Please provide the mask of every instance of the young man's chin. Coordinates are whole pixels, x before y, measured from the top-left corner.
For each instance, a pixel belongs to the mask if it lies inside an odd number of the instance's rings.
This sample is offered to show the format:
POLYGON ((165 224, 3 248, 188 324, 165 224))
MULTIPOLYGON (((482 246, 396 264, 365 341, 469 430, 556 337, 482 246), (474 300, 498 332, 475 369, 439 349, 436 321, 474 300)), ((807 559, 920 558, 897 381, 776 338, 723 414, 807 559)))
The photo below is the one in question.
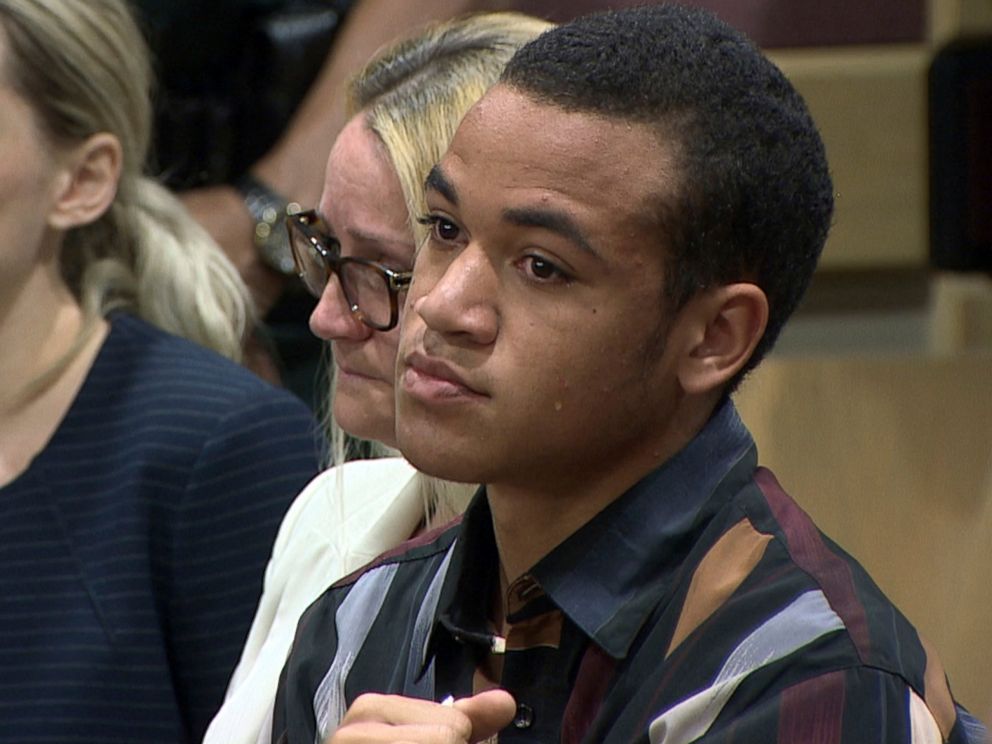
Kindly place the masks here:
POLYGON ((404 457, 420 471, 432 476, 458 482, 478 482, 482 472, 477 458, 481 447, 475 438, 453 430, 445 421, 428 415, 416 405, 399 396, 396 429, 398 446, 404 457))
POLYGON ((476 483, 487 480, 478 465, 462 456, 458 451, 441 451, 436 448, 412 446, 404 450, 401 444, 401 450, 408 461, 419 471, 431 476, 449 481, 463 483, 476 483))

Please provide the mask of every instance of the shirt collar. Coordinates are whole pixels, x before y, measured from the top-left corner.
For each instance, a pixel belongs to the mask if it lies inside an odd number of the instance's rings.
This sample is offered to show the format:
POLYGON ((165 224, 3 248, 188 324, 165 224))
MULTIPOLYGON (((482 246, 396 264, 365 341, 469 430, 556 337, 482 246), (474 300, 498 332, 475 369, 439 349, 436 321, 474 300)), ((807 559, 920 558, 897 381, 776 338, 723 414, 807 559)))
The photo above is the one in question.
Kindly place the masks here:
MULTIPOLYGON (((553 602, 594 641, 615 659, 624 657, 643 623, 668 589, 675 571, 713 514, 750 479, 758 461, 753 441, 730 400, 725 399, 705 426, 687 446, 631 488, 542 559, 529 571, 553 602)), ((480 643, 486 635, 486 617, 498 578, 498 563, 489 507, 482 489, 468 507, 439 603, 439 620, 450 632, 467 631, 480 643)))

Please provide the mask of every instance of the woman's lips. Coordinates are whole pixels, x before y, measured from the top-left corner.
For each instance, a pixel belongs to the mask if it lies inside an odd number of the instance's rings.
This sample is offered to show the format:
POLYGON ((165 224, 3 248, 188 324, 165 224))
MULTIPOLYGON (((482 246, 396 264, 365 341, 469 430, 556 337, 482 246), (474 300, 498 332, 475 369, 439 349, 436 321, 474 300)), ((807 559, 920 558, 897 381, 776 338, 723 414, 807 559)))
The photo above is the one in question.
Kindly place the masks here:
POLYGON ((352 367, 346 364, 343 364, 336 360, 335 363, 337 367, 337 375, 339 379, 351 379, 361 381, 384 382, 379 374, 372 374, 352 367))

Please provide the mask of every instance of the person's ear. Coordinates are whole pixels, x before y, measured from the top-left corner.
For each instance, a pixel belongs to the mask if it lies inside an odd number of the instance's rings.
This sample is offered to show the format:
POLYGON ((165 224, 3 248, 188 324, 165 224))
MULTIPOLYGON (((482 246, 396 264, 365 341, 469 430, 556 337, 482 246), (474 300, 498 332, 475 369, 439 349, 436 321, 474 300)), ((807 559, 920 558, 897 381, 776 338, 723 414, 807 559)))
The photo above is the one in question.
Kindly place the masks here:
POLYGON ((56 191, 48 219, 49 225, 62 231, 94 222, 106 212, 115 198, 122 166, 122 151, 118 138, 108 133, 97 133, 63 153, 60 158, 60 172, 55 185, 56 191))
POLYGON ((688 302, 682 313, 689 339, 688 352, 681 357, 678 368, 679 381, 686 392, 698 394, 710 392, 724 387, 749 360, 764 333, 768 318, 768 300, 762 289, 752 283, 735 283, 702 291, 688 302))

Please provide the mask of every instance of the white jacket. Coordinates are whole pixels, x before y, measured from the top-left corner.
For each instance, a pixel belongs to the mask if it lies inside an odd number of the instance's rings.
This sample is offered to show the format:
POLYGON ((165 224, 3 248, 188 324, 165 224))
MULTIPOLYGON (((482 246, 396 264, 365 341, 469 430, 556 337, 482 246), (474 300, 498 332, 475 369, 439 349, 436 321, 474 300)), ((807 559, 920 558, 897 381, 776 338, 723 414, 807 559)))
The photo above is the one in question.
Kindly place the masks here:
POLYGON ((280 675, 293 640, 300 615, 330 585, 411 536, 424 517, 424 508, 414 477, 416 470, 402 458, 351 461, 321 473, 297 496, 281 524, 265 574, 263 592, 239 663, 232 676, 225 701, 207 729, 203 744, 253 744, 270 741, 273 705, 280 675))

